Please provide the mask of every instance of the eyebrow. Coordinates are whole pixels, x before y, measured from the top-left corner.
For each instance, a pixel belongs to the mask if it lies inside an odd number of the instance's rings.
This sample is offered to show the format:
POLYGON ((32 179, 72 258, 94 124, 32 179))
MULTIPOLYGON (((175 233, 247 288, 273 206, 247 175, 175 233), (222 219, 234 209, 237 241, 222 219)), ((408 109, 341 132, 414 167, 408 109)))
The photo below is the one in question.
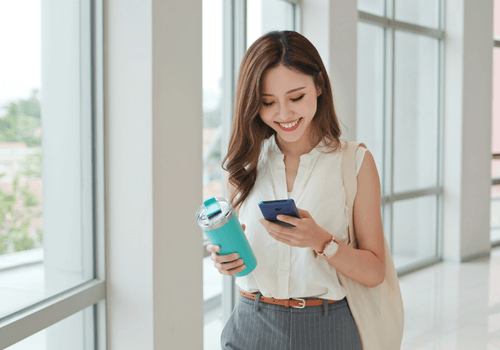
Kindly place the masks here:
MULTIPOLYGON (((302 87, 301 87, 293 89, 287 92, 286 94, 288 94, 292 92, 306 88, 306 86, 302 87)), ((264 96, 273 96, 275 95, 264 93, 261 94, 264 96)))

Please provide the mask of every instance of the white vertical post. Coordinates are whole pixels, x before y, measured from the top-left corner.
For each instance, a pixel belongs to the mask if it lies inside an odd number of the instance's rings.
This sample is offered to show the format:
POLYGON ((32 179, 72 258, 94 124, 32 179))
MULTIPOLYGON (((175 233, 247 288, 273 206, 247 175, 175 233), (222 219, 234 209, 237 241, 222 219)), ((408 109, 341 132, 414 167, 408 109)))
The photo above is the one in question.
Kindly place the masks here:
POLYGON ((203 349, 203 315, 202 236, 194 215, 202 199, 202 3, 198 1, 167 2, 157 0, 124 2, 117 0, 104 2, 105 40, 105 108, 107 255, 107 325, 108 349, 203 349))
POLYGON ((202 133, 203 123, 202 100, 202 1, 191 0, 179 2, 153 0, 152 6, 152 107, 153 225, 153 281, 154 349, 203 349, 203 312, 204 308, 203 293, 202 235, 195 219, 195 212, 202 203, 202 133))
POLYGON ((446 0, 445 80, 444 163, 444 221, 443 254, 445 260, 458 261, 490 253, 491 248, 490 239, 491 170, 492 80, 493 30, 493 1, 478 2, 473 0, 446 0))
POLYGON ((334 103, 337 115, 341 122, 342 138, 354 141, 356 140, 356 102, 357 54, 357 22, 358 18, 357 1, 329 0, 307 0, 302 3, 302 34, 311 41, 318 51, 327 70, 332 88, 334 103), (348 130, 342 124, 347 125, 348 130))

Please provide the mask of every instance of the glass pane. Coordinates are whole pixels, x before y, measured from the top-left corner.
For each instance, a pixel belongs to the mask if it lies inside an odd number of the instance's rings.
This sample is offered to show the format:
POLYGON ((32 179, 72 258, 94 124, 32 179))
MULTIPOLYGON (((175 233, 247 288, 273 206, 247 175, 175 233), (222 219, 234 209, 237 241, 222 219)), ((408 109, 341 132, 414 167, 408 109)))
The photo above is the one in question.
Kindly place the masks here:
POLYGON ((396 31, 395 40, 395 75, 394 98, 394 191, 398 192, 436 186, 437 182, 437 156, 438 84, 438 40, 436 39, 404 32, 396 31))
POLYGON ((203 283, 203 288, 204 307, 205 311, 204 316, 204 350, 221 350, 220 337, 225 324, 223 320, 223 312, 221 303, 223 284, 223 277, 214 266, 214 263, 209 256, 203 259, 203 274, 204 278, 203 283))
POLYGON ((213 196, 217 197, 222 195, 222 191, 221 144, 221 135, 220 128, 221 124, 223 87, 222 80, 223 76, 222 67, 222 0, 203 0, 203 7, 203 94, 203 200, 213 196))
POLYGON ((358 10, 370 13, 381 16, 385 16, 384 5, 384 0, 358 0, 358 10))
POLYGON ((439 0, 420 0, 416 1, 412 0, 395 0, 395 18, 396 20, 433 28, 438 28, 439 24, 439 0))
POLYGON ((498 196, 494 196, 496 197, 492 197, 491 204, 491 217, 490 222, 491 226, 490 237, 490 241, 492 242, 500 240, 500 197, 498 196))
POLYGON ((358 22, 357 73, 357 141, 365 143, 375 159, 379 173, 381 182, 383 178, 382 170, 383 158, 383 144, 384 80, 384 28, 368 24, 362 22, 358 22))
MULTIPOLYGON (((493 52, 493 103, 492 110, 493 108, 492 125, 492 153, 500 153, 500 49, 494 47, 493 52)), ((500 185, 492 186, 491 195, 491 241, 495 241, 500 240, 500 185)), ((491 173, 492 178, 500 178, 500 160, 492 160, 491 173)), ((495 13, 500 9, 496 7, 495 13)))
MULTIPOLYGON (((202 34, 203 46, 203 152, 203 199, 222 196, 223 172, 221 165, 222 109, 222 99, 224 91, 223 76, 223 0, 203 0, 203 30, 202 34)), ((221 302, 222 286, 222 276, 215 267, 210 257, 205 257, 203 261, 203 295, 205 307, 204 320, 204 350, 220 349, 220 335, 223 327, 221 302)), ((206 236, 201 230, 204 240, 208 240, 206 236)))
POLYGON ((396 269, 401 268, 426 258, 432 257, 436 255, 437 234, 436 230, 437 222, 436 208, 437 208, 437 196, 426 196, 407 200, 394 202, 393 205, 393 235, 394 233, 392 255, 396 269))
POLYGON ((270 31, 277 30, 294 30, 294 25, 293 21, 294 17, 294 5, 282 0, 249 0, 247 3, 247 43, 246 48, 248 49, 251 44, 262 35, 270 31))
POLYGON ((0 55, 0 170, 0 291, 0 318, 48 297, 94 278, 93 270, 92 141, 91 117, 90 0, 60 2, 34 0, 0 1, 0 47, 8 49, 9 54, 0 55))
POLYGON ((494 0, 494 37, 499 39, 500 41, 500 0, 494 0))
POLYGON ((94 317, 93 305, 86 308, 41 331, 34 334, 5 349, 7 350, 94 350, 94 326, 93 315, 94 317))

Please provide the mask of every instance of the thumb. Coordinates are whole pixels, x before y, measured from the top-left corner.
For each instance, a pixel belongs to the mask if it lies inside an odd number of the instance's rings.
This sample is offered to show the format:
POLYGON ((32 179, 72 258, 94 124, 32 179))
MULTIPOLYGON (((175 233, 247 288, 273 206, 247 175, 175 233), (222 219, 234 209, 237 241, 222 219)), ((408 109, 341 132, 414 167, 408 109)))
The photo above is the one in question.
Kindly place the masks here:
POLYGON ((303 218, 309 218, 310 216, 310 214, 305 210, 298 208, 297 209, 299 212, 300 217, 303 218))

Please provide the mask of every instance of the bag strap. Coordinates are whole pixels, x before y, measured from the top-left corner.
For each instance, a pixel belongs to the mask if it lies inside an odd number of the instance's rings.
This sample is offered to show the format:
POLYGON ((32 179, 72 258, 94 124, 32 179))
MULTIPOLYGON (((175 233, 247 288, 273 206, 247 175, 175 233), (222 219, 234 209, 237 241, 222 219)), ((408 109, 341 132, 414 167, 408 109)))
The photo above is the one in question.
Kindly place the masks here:
MULTIPOLYGON (((404 307, 397 274, 387 240, 384 234, 385 266, 385 279, 380 285, 370 288, 347 277, 337 270, 337 275, 339 282, 346 290, 346 298, 349 304, 353 317, 358 328, 363 349, 401 349, 404 326, 404 307)), ((358 245, 353 225, 353 217, 352 212, 357 190, 356 157, 356 152, 359 146, 367 148, 364 143, 348 142, 342 140, 342 174, 346 195, 346 205, 349 211, 348 238, 343 242, 358 250, 358 245)))
POLYGON ((349 230, 346 244, 355 248, 359 247, 358 246, 353 226, 353 215, 352 215, 355 197, 357 192, 357 182, 356 159, 356 150, 361 146, 367 148, 365 144, 347 141, 341 139, 342 149, 342 174, 344 186, 346 194, 346 204, 348 208, 349 220, 349 230))

